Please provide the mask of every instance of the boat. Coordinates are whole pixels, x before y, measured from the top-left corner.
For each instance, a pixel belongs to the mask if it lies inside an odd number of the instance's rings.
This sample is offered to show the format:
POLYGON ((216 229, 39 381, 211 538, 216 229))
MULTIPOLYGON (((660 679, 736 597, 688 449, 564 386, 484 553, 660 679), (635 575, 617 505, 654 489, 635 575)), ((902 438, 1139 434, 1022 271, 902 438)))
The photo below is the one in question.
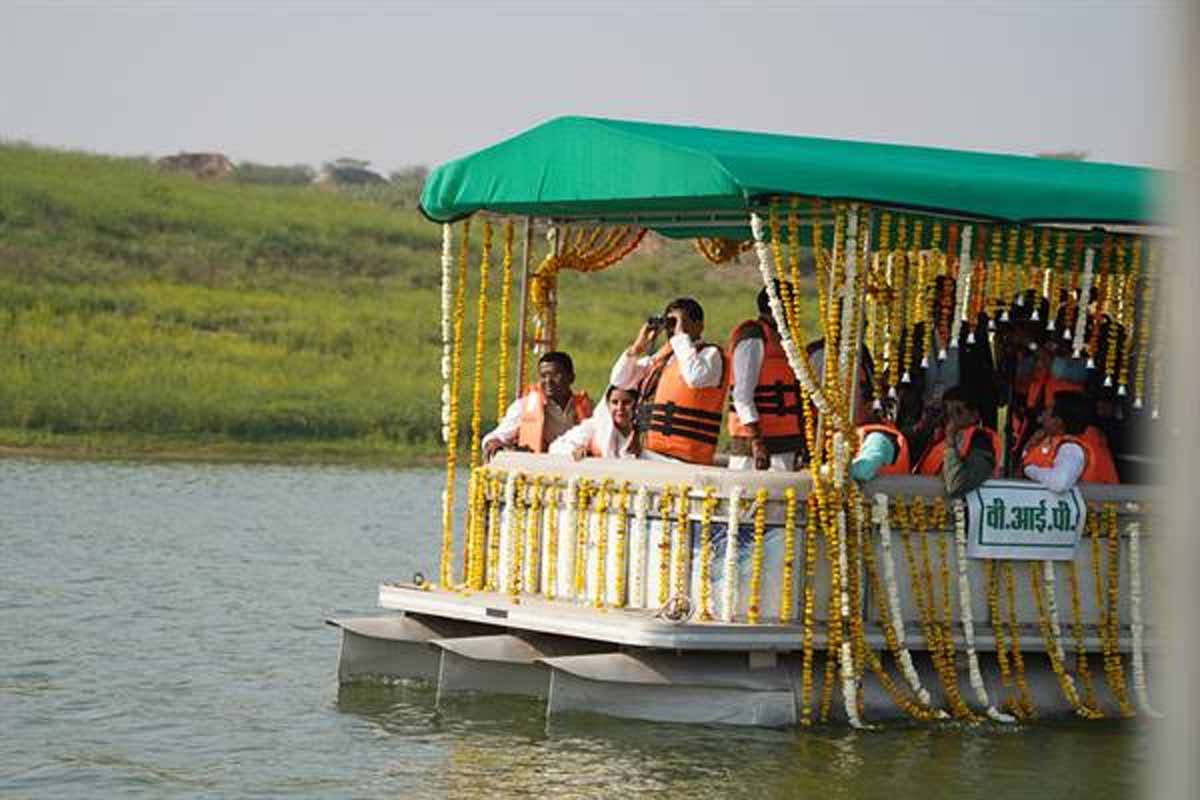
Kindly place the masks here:
POLYGON ((1091 720, 1151 716, 1161 588, 1155 565, 1161 489, 1152 483, 1086 484, 1058 495, 1025 480, 991 479, 962 499, 948 499, 939 478, 892 474, 859 484, 847 472, 856 448, 855 409, 863 394, 861 352, 874 354, 871 397, 897 396, 919 371, 968 347, 990 347, 1017 320, 1047 330, 1140 420, 1158 421, 1162 379, 1156 303, 1166 228, 1157 221, 1155 197, 1167 178, 1154 170, 1130 166, 566 116, 434 169, 422 192, 422 212, 442 228, 443 427, 447 477, 440 515, 430 514, 429 535, 442 538, 441 562, 425 576, 380 583, 376 614, 328 621, 341 629, 338 681, 419 680, 436 684, 438 699, 465 691, 540 697, 549 716, 580 712, 665 722, 767 726, 926 724, 949 720, 1005 725, 1068 717, 1091 720), (480 387, 493 381, 503 406, 519 394, 532 360, 556 344, 558 276, 565 270, 592 272, 615 265, 650 235, 689 241, 714 265, 749 261, 760 273, 787 358, 803 389, 808 466, 795 472, 729 470, 723 466, 501 452, 485 464, 480 454, 480 387), (500 295, 499 363, 483 366, 484 324, 475 324, 474 373, 462 321, 475 310, 480 321, 500 295), (827 367, 814 370, 804 343, 823 338, 827 367), (818 324, 805 330, 799 304, 816 301, 818 324), (534 265, 534 232, 546 232, 549 252, 534 265), (812 283, 813 293, 779 289, 812 283), (481 251, 468 249, 472 227, 481 251))

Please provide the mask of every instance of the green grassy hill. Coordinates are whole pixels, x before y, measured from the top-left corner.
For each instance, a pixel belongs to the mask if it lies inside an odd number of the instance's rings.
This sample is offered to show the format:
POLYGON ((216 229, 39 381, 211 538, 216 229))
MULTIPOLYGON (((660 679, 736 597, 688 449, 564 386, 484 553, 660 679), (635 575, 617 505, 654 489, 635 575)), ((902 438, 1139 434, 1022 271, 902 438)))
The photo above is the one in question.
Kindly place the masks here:
MULTIPOLYGON (((5 145, 0 146, 0 447, 73 454, 290 459, 411 461, 439 452, 440 327, 440 230, 414 212, 318 189, 203 181, 162 171, 143 161, 5 145)), ((710 336, 720 341, 752 308, 757 275, 749 264, 718 269, 698 258, 686 244, 657 242, 598 276, 566 274, 560 289, 560 345, 576 357, 579 384, 599 394, 614 355, 631 339, 641 319, 675 295, 692 294, 706 306, 710 336)), ((473 363, 474 285, 468 303, 466 363, 473 363)), ((489 330, 497 329, 498 288, 494 279, 489 330)), ((484 417, 495 418, 495 395, 485 392, 484 417)), ((484 362, 494 364, 497 343, 491 340, 484 362)), ((469 375, 462 400, 469 410, 469 375)))

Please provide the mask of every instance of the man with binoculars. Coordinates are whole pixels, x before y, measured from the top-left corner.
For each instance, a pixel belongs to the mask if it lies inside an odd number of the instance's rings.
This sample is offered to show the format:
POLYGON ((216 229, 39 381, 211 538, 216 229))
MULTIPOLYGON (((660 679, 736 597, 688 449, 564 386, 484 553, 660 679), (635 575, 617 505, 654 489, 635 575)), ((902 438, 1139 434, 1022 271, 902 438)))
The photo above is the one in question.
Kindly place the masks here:
POLYGON ((724 351, 720 346, 703 341, 704 311, 695 299, 684 297, 669 302, 661 317, 650 317, 631 344, 620 356, 611 371, 610 384, 623 389, 636 389, 641 399, 638 415, 638 429, 644 436, 642 451, 645 458, 709 465, 713 463, 724 408, 728 373, 724 351), (656 336, 661 329, 670 333, 669 341, 654 353, 650 352, 656 336))

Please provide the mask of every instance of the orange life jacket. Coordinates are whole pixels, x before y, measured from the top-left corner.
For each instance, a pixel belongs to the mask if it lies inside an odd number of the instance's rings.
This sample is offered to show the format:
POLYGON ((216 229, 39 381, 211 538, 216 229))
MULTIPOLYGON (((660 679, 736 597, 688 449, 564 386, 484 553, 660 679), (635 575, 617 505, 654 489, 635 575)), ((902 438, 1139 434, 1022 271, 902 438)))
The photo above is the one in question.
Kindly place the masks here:
POLYGON ((1055 395, 1060 392, 1084 392, 1084 384, 1055 376, 1048 370, 1036 372, 1026 392, 1026 409, 1052 408, 1055 395))
POLYGON ((861 439, 865 439, 870 432, 879 432, 885 434, 893 441, 896 452, 892 463, 881 468, 878 475, 907 474, 911 471, 910 452, 906 438, 900 430, 893 425, 884 423, 873 423, 859 426, 858 431, 861 439))
MULTIPOLYGON (((735 349, 746 329, 756 325, 761 329, 764 346, 763 358, 754 392, 754 403, 759 415, 758 424, 763 438, 794 437, 803 433, 803 412, 799 383, 789 364, 779 336, 773 327, 759 319, 745 321, 738 325, 731 335, 726 356, 731 364, 735 349)), ((734 437, 749 437, 751 433, 738 416, 731 401, 727 425, 728 433, 734 437)))
MULTIPOLYGON (((530 384, 523 393, 518 433, 518 445, 529 448, 532 452, 539 453, 545 452, 549 443, 544 441, 545 415, 545 407, 547 400, 539 384, 530 384)), ((576 424, 592 416, 593 405, 586 392, 575 392, 572 399, 574 406, 576 424)))
MULTIPOLYGON (((959 454, 961 458, 966 458, 970 448, 970 444, 976 431, 981 431, 987 435, 992 446, 995 462, 993 477, 999 477, 1001 472, 1002 454, 1001 441, 999 435, 993 430, 983 425, 972 425, 962 430, 959 448, 959 454)), ((936 476, 941 474, 944 459, 945 441, 944 437, 931 446, 918 463, 914 473, 921 475, 936 476)))
POLYGON ((724 351, 712 343, 700 343, 697 350, 716 346, 722 358, 722 378, 715 387, 694 388, 686 384, 669 344, 658 353, 640 389, 644 399, 639 408, 639 429, 646 431, 643 449, 692 463, 708 465, 712 464, 720 431, 722 413, 726 398, 728 370, 724 351), (652 388, 654 394, 648 403, 645 398, 652 388))
POLYGON ((1026 451, 1021 465, 1052 468, 1061 445, 1068 442, 1073 443, 1080 447, 1085 456, 1085 466, 1078 480, 1085 482, 1116 484, 1119 480, 1112 457, 1102 432, 1090 425, 1082 436, 1064 435, 1051 438, 1026 451))

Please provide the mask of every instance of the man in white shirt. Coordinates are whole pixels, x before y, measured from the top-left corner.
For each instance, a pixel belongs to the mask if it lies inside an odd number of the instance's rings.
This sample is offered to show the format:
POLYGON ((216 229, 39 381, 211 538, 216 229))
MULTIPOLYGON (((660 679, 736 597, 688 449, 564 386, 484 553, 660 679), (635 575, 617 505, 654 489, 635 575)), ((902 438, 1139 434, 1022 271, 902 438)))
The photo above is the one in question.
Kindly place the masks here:
MULTIPOLYGON (((759 316, 741 323, 731 333, 729 344, 732 364, 731 411, 727 419, 730 438, 729 469, 786 471, 794 469, 797 455, 804 449, 804 411, 799 383, 789 363, 773 318, 766 288, 759 291, 756 301, 759 316)), ((791 285, 775 280, 776 293, 783 295, 792 291, 791 285)))
POLYGON ((668 344, 653 354, 648 352, 661 326, 649 321, 643 325, 634 341, 618 358, 611 371, 610 383, 623 389, 637 389, 640 398, 639 429, 645 431, 643 454, 646 458, 704 464, 712 464, 725 402, 726 370, 724 351, 718 345, 702 341, 704 318, 702 306, 692 298, 680 298, 671 302, 664 311, 665 328, 673 332, 668 344))
POLYGON ((592 404, 586 393, 573 391, 574 372, 572 360, 568 354, 557 350, 542 354, 538 363, 538 382, 525 388, 520 398, 512 403, 496 427, 483 438, 481 445, 487 461, 500 449, 516 449, 537 453, 546 452, 549 444, 560 435, 592 414, 592 404))
POLYGON ((616 458, 638 458, 640 450, 634 424, 634 417, 638 401, 637 391, 609 386, 605 396, 605 402, 592 416, 569 430, 550 444, 548 452, 552 455, 570 455, 575 461, 587 457, 616 458))

